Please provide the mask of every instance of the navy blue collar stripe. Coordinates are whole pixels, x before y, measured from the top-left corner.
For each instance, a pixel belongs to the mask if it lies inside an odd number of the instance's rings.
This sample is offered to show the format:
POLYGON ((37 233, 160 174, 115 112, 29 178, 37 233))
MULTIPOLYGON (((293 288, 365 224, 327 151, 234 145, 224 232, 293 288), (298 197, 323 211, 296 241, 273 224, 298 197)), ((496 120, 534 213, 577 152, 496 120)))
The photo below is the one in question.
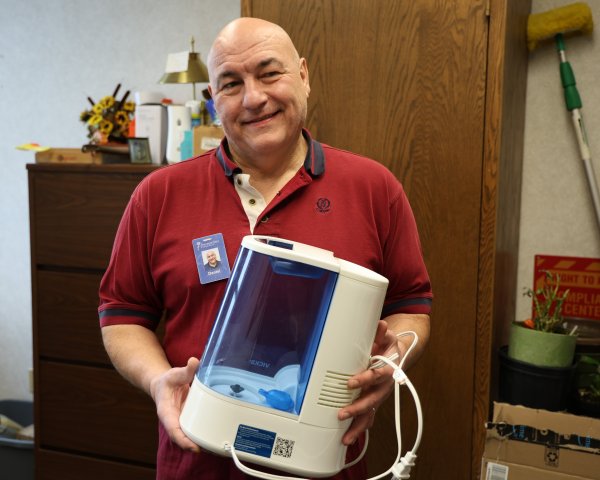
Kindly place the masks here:
MULTIPOLYGON (((325 170, 325 155, 321 144, 311 138, 310 134, 307 130, 303 130, 302 133, 307 142, 308 148, 304 164, 304 169, 313 176, 319 176, 323 174, 325 170)), ((226 176, 231 177, 235 173, 239 173, 240 169, 232 163, 228 154, 227 138, 224 138, 220 145, 216 150, 216 156, 219 163, 223 169, 226 176)))

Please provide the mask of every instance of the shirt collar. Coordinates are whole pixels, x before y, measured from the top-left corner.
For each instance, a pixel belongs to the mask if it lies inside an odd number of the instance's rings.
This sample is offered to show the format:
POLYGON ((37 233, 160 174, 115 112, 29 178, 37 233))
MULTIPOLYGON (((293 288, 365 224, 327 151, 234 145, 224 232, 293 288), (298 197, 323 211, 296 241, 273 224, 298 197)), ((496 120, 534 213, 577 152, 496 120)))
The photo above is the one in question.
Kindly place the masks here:
MULTIPOLYGON (((322 146, 319 142, 315 141, 307 130, 303 128, 302 134, 308 145, 307 153, 303 164, 306 171, 310 174, 315 177, 322 175, 325 170, 325 157, 322 146)), ((224 137, 220 145, 215 151, 217 160, 223 169, 226 176, 232 177, 233 175, 241 172, 241 169, 233 161, 230 156, 227 139, 224 137)))

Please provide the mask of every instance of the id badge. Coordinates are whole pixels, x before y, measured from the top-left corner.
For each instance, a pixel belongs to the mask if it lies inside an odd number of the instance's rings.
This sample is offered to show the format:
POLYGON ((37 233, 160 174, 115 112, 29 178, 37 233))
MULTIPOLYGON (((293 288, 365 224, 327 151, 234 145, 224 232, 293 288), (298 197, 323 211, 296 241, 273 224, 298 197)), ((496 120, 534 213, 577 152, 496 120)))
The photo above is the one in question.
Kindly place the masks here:
POLYGON ((230 276, 230 269, 222 234, 221 233, 194 239, 192 242, 198 271, 201 284, 205 284, 229 278, 230 276))

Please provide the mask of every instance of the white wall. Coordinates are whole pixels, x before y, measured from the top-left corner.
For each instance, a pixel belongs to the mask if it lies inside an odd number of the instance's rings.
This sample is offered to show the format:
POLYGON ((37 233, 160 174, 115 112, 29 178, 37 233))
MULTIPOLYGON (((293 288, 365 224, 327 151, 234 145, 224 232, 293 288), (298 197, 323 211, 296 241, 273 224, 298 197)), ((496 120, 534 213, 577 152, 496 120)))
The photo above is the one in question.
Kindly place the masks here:
MULTIPOLYGON (((570 115, 566 110, 559 73, 558 57, 554 44, 551 40, 539 46, 530 55, 528 71, 523 179, 516 319, 524 319, 531 315, 530 299, 522 296, 523 288, 533 286, 534 254, 541 254, 591 257, 600 258, 600 228, 596 220, 584 170, 579 154, 570 115)), ((596 174, 596 181, 600 183, 600 42, 596 32, 590 36, 576 36, 566 39, 566 55, 573 68, 583 105, 582 110, 596 174)), ((566 0, 533 0, 532 13, 545 12, 574 2, 566 0)), ((600 23, 600 0, 588 0, 595 20, 600 23)))
MULTIPOLYGON (((188 85, 165 86, 155 84, 162 73, 168 53, 187 50, 190 35, 195 36, 197 49, 204 59, 211 41, 221 26, 239 15, 239 0, 105 0, 101 2, 70 0, 43 1, 39 0, 0 0, 0 374, 0 398, 30 398, 26 371, 32 366, 28 204, 26 163, 33 161, 33 153, 16 151, 15 146, 29 141, 56 147, 79 147, 86 142, 86 130, 78 120, 80 112, 87 107, 87 96, 97 99, 112 92, 117 83, 122 83, 122 91, 156 89, 176 99, 189 94, 188 85)), ((529 301, 520 295, 523 287, 532 285, 533 257, 536 253, 600 257, 600 229, 596 224, 570 121, 563 102, 555 50, 551 42, 531 53, 529 67, 519 265, 517 319, 529 316, 529 301)), ((600 45, 595 37, 575 37, 567 41, 568 56, 573 66, 584 105, 583 110, 596 171, 600 172, 600 45)), ((533 12, 541 12, 569 3, 565 0, 533 0, 533 12)), ((596 19, 600 23, 600 0, 589 0, 596 19)))
POLYGON ((34 161, 34 153, 15 150, 16 145, 32 142, 55 147, 79 147, 87 142, 85 126, 79 121, 79 113, 88 106, 87 95, 95 99, 111 94, 118 83, 123 84, 119 96, 127 90, 153 90, 180 101, 188 99, 193 88, 189 85, 158 85, 157 80, 162 76, 168 53, 188 50, 190 37, 195 36, 197 49, 204 60, 213 38, 225 23, 239 16, 240 0, 105 0, 96 2, 75 0, 0 0, 0 319, 0 398, 30 399, 27 371, 32 367, 31 324, 31 293, 27 178, 25 164, 34 161))

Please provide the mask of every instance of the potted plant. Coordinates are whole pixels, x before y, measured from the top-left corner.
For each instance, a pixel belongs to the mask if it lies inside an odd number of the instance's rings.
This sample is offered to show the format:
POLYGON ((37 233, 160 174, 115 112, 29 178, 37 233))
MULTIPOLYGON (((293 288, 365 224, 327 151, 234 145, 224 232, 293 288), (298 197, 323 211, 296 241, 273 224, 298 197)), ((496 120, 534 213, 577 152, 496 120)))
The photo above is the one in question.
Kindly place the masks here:
POLYGON ((522 322, 514 322, 511 326, 509 344, 500 349, 500 367, 499 390, 500 400, 533 408, 541 408, 549 410, 563 410, 567 407, 575 365, 574 360, 577 340, 576 327, 569 328, 562 315, 562 307, 570 291, 560 292, 560 277, 546 270, 545 284, 536 289, 526 289, 523 294, 533 299, 533 317, 522 322))
POLYGON ((568 289, 560 294, 560 276, 545 271, 546 281, 543 286, 535 290, 527 288, 523 294, 533 299, 534 314, 532 319, 528 319, 523 322, 514 322, 511 327, 508 351, 508 356, 512 359, 544 367, 555 367, 562 368, 571 366, 574 359, 577 338, 575 334, 576 328, 569 329, 562 315, 563 304, 569 293, 568 289))
POLYGON ((600 418, 600 360, 590 355, 582 355, 579 359, 579 368, 584 372, 580 374, 578 380, 574 393, 573 406, 574 413, 593 417, 600 418))

